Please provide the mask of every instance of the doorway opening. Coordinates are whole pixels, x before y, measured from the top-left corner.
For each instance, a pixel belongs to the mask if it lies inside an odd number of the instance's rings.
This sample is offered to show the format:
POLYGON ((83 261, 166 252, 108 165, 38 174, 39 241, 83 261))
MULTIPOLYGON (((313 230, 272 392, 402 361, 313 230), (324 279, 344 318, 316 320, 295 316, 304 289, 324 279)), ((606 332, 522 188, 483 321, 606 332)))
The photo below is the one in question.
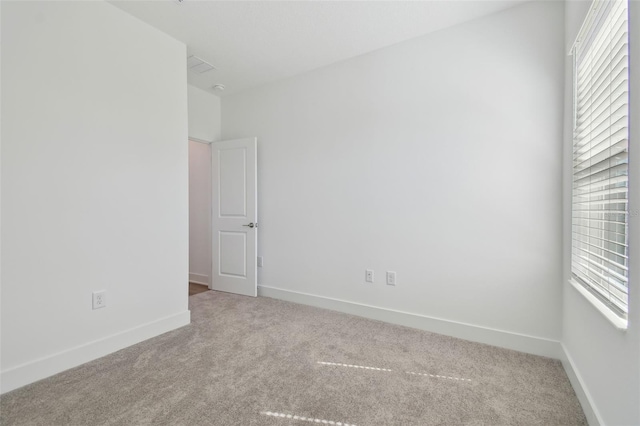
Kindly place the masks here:
POLYGON ((204 292, 208 289, 257 297, 257 137, 209 143, 193 139, 189 139, 189 296, 204 292))
POLYGON ((211 182, 211 150, 210 143, 189 138, 189 277, 189 297, 209 290, 211 282, 211 182))

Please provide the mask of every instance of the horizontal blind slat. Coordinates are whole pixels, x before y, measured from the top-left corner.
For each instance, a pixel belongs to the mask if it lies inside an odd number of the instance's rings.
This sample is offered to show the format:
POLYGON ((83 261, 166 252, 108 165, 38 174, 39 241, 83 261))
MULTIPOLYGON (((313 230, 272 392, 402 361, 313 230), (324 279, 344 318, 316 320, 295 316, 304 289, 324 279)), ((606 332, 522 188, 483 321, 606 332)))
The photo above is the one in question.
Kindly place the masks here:
MULTIPOLYGON (((602 63, 597 68, 586 71, 583 81, 577 82, 577 88, 584 91, 576 98, 580 104, 591 99, 597 99, 592 95, 601 93, 603 85, 609 82, 613 82, 623 68, 627 66, 629 47, 627 44, 616 46, 616 51, 611 53, 609 57, 602 59, 602 63)), ((625 32, 621 37, 626 37, 629 35, 625 32)))
POLYGON ((578 265, 583 268, 583 272, 589 273, 595 275, 596 279, 591 281, 596 283, 600 286, 604 288, 610 288, 612 287, 620 291, 624 292, 627 288, 624 284, 609 276, 598 271, 597 269, 593 268, 593 265, 587 262, 578 262, 578 265))
POLYGON ((597 172, 585 177, 581 178, 576 177, 574 183, 580 186, 588 181, 588 184, 594 185, 596 182, 608 180, 612 175, 613 177, 620 176, 626 176, 626 174, 628 167, 626 163, 624 163, 597 172))
POLYGON ((590 190, 604 190, 607 188, 602 188, 602 186, 614 185, 622 183, 627 183, 629 177, 625 174, 622 174, 612 177, 607 180, 597 181, 592 182, 587 179, 583 182, 578 185, 574 182, 574 186, 573 187, 574 191, 590 190))
MULTIPOLYGON (((603 56, 601 47, 610 35, 608 34, 613 34, 612 38, 619 32, 621 28, 625 29, 627 26, 627 18, 625 13, 625 9, 619 8, 615 8, 611 13, 604 17, 603 24, 610 27, 605 31, 601 32, 592 39, 590 44, 582 44, 581 48, 588 51, 588 54, 582 55, 583 59, 580 63, 579 71, 590 67, 594 59, 603 56)), ((580 75, 579 72, 576 74, 580 75)))
POLYGON ((613 64, 618 63, 618 57, 625 45, 624 40, 629 37, 627 33, 624 29, 624 23, 620 23, 621 27, 616 33, 614 37, 616 40, 613 44, 616 50, 608 51, 609 45, 604 47, 607 52, 607 56, 594 56, 595 62, 588 62, 583 65, 581 72, 578 78, 577 83, 579 86, 588 84, 589 79, 594 80, 594 76, 598 76, 605 72, 606 68, 611 66, 613 64))
POLYGON ((598 258, 623 271, 628 271, 628 266, 624 264, 617 262, 616 262, 610 258, 600 255, 588 250, 586 250, 576 245, 577 246, 574 246, 577 250, 587 255, 590 255, 598 258))
POLYGON ((611 96, 613 99, 610 103, 604 102, 596 108, 592 108, 586 111, 584 114, 580 115, 576 125, 577 133, 580 134, 588 126, 594 127, 600 124, 604 120, 611 120, 609 114, 621 113, 623 114, 627 112, 628 108, 628 93, 626 92, 624 82, 620 82, 620 87, 612 89, 611 96), (610 113, 613 109, 614 113, 610 113), (624 111, 619 111, 624 108, 624 111))
POLYGON ((606 168, 611 168, 623 164, 628 164, 628 157, 626 140, 623 140, 597 153, 590 158, 579 158, 575 160, 576 163, 573 169, 575 177, 579 179, 586 177, 606 168))
MULTIPOLYGON (((616 71, 617 71, 615 75, 612 76, 610 80, 602 81, 600 85, 594 88, 590 88, 584 99, 580 99, 576 100, 578 118, 583 118, 589 111, 597 108, 604 102, 610 102, 612 94, 620 91, 621 87, 626 89, 627 85, 628 68, 626 66, 616 71)), ((628 60, 628 56, 625 56, 624 60, 628 60)))
MULTIPOLYGON (((619 120, 619 119, 628 115, 628 96, 626 92, 619 93, 614 101, 610 103, 604 103, 600 106, 599 106, 597 111, 593 111, 593 115, 590 114, 581 118, 576 127, 576 133, 578 136, 585 135, 587 131, 592 132, 596 132, 599 127, 619 120)), ((612 96, 616 96, 616 94, 612 94, 612 96)))
MULTIPOLYGON (((624 264, 628 258, 628 256, 623 254, 618 253, 609 249, 596 245, 586 241, 582 241, 574 238, 574 241, 578 242, 582 244, 587 245, 596 250, 600 250, 600 251, 608 253, 608 255, 616 256, 624 260, 624 261, 617 262, 620 263, 624 264)), ((598 252, 591 249, 588 251, 593 252, 598 252)))
POLYGON ((623 275, 618 273, 614 270, 606 266, 599 263, 595 260, 586 256, 578 256, 583 264, 588 264, 590 269, 594 270, 602 277, 605 279, 610 276, 617 280, 625 286, 628 282, 628 278, 623 275))
POLYGON ((612 123, 610 128, 604 130, 597 134, 589 134, 584 137, 581 145, 574 150, 574 159, 581 160, 580 157, 591 153, 595 154, 611 145, 627 139, 628 137, 628 117, 623 117, 612 123))

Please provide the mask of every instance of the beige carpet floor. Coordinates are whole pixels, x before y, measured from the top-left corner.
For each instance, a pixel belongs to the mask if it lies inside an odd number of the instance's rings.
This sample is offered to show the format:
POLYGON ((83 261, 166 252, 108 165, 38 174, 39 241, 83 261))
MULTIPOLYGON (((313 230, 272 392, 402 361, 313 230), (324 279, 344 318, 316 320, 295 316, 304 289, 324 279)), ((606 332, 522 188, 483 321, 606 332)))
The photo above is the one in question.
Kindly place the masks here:
POLYGON ((257 425, 292 426, 316 424, 371 426, 403 425, 586 425, 584 415, 561 365, 558 361, 320 309, 264 298, 252 298, 209 291, 190 297, 193 324, 0 396, 0 424, 5 425, 257 425))

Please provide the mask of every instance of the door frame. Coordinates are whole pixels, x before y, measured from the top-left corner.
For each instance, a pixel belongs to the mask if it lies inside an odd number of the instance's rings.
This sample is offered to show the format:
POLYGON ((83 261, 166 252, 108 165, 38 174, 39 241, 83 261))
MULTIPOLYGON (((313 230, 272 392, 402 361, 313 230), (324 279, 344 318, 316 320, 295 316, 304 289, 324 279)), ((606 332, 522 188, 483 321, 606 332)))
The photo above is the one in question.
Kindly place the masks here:
MULTIPOLYGON (((188 283, 193 282, 197 284, 206 285, 208 289, 211 289, 212 278, 211 274, 212 268, 212 259, 211 252, 212 246, 211 242, 213 237, 212 228, 212 203, 211 196, 212 196, 211 185, 208 191, 209 201, 207 208, 207 212, 206 216, 208 220, 209 246, 209 253, 207 257, 207 266, 208 282, 206 283, 199 282, 191 279, 191 267, 189 270, 188 283)), ((209 164, 209 178, 208 176, 209 185, 213 184, 211 166, 211 145, 213 142, 189 136, 187 142, 193 142, 209 146, 208 162, 209 164)), ((189 196, 189 212, 191 208, 191 196, 189 196)), ((188 261, 190 262, 191 258, 191 251, 189 251, 188 261)), ((189 246, 191 240, 190 231, 189 229, 189 246)), ((189 167, 190 172, 191 167, 189 167)))

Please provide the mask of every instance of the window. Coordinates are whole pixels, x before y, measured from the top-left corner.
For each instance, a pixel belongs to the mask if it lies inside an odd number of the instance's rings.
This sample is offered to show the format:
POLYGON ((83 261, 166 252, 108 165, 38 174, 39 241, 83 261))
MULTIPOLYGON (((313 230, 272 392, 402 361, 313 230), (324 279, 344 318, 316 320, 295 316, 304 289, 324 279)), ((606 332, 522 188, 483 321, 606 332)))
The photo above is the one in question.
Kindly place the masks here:
POLYGON ((579 35, 573 50, 574 66, 574 106, 572 216, 572 246, 571 269, 574 283, 588 291, 587 296, 609 317, 612 313, 626 326, 628 306, 628 93, 628 16, 626 0, 595 0, 579 35))

